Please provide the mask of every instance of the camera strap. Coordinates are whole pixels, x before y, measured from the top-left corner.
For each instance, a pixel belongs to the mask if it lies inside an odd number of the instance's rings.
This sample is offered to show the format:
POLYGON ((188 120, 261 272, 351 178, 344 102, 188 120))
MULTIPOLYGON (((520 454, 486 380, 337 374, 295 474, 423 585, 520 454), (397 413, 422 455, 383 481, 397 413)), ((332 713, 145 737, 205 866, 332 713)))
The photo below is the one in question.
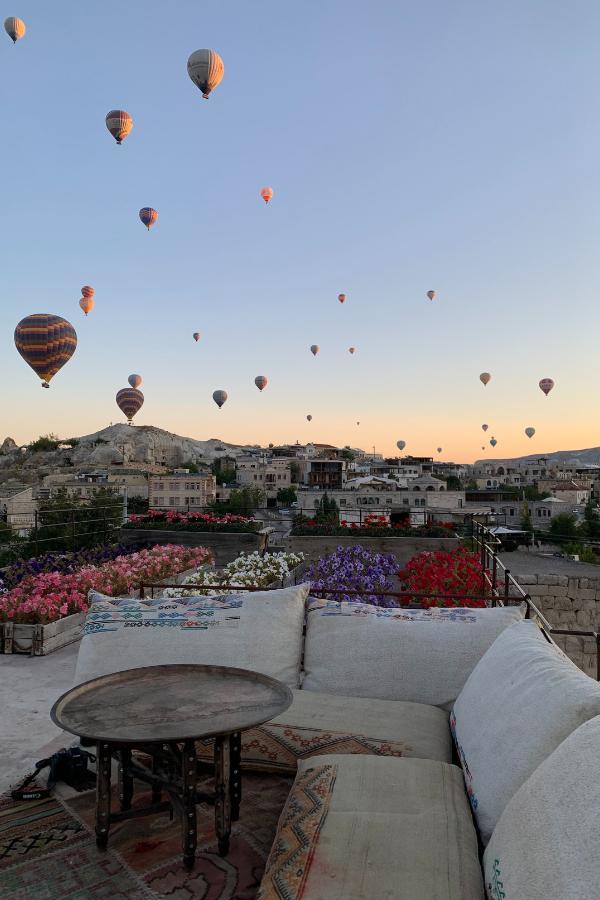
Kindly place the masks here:
POLYGON ((28 801, 48 798, 52 790, 50 786, 42 788, 36 786, 27 790, 27 786, 32 782, 43 768, 50 766, 50 757, 36 763, 34 771, 27 776, 18 788, 11 790, 11 796, 13 800, 24 801, 28 801))

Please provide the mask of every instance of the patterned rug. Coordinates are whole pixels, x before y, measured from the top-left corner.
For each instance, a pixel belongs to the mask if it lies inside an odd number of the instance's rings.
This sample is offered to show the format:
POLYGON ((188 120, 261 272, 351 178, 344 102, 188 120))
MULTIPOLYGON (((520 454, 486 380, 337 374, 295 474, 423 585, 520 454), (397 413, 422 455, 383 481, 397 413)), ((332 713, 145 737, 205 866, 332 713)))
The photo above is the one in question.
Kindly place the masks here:
MULTIPOLYGON (((196 898, 203 900, 252 900, 256 895, 281 812, 294 779, 271 775, 255 775, 244 774, 240 820, 233 824, 230 853, 223 859, 217 853, 214 831, 214 809, 204 804, 198 806, 198 846, 195 868, 189 873, 183 866, 181 859, 180 826, 176 817, 170 823, 168 812, 147 816, 111 825, 108 851, 97 851, 93 832, 95 792, 90 791, 65 798, 54 797, 40 801, 17 802, 5 797, 0 800, 0 897, 17 900, 51 900, 56 897, 77 900, 131 900, 168 897, 177 900, 196 898)), ((145 785, 137 785, 133 807, 148 805, 149 796, 145 785)), ((113 798, 113 810, 118 808, 116 794, 113 798)), ((210 782, 203 787, 210 791, 210 782)))

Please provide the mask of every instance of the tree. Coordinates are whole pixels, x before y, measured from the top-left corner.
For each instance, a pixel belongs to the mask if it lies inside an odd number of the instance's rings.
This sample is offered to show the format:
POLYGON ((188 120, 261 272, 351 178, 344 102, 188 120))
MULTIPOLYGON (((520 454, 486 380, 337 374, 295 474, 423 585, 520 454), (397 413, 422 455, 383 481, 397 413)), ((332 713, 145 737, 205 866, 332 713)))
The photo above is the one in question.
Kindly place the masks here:
POLYGON ((266 495, 264 491, 256 487, 244 487, 244 488, 232 490, 228 501, 224 502, 215 502, 211 507, 215 512, 248 515, 252 514, 256 509, 264 506, 266 501, 266 495))
POLYGON ((321 498, 315 515, 316 521, 320 523, 335 522, 339 521, 339 508, 336 502, 332 497, 330 499, 326 491, 321 498))
POLYGON ((526 486, 524 489, 524 495, 525 499, 533 501, 545 499, 551 495, 547 492, 541 492, 534 486, 526 486))
POLYGON ((46 435, 40 436, 37 440, 32 442, 28 445, 28 449, 32 452, 45 452, 57 450, 60 441, 57 435, 51 433, 46 435))
POLYGON ((344 448, 341 453, 341 457, 346 460, 351 461, 351 462, 355 460, 355 455, 350 448, 344 448))
POLYGON ((297 494, 295 489, 291 487, 286 488, 281 488, 277 493, 276 499, 278 503, 285 504, 289 504, 293 503, 297 501, 297 494))
POLYGON ((552 519, 550 526, 550 532, 554 537, 572 540, 578 536, 577 518, 573 515, 568 513, 561 513, 552 519))
POLYGON ((38 516, 38 527, 30 533, 27 548, 27 555, 49 550, 72 550, 79 547, 90 547, 107 541, 110 537, 113 529, 121 523, 123 510, 122 498, 112 490, 101 486, 89 500, 69 496, 65 488, 59 489, 51 498, 40 502, 38 516))
POLYGON ((0 521, 0 544, 9 543, 13 537, 12 530, 8 524, 4 521, 0 521))
POLYGON ((75 438, 70 438, 62 442, 63 443, 73 448, 77 447, 79 444, 79 439, 75 438))
POLYGON ((190 460, 182 462, 181 468, 188 469, 190 473, 194 474, 198 474, 199 470, 197 464, 190 460))
POLYGON ((236 482, 236 472, 235 468, 223 463, 222 459, 214 459, 211 465, 211 471, 219 483, 224 484, 230 484, 236 482))
POLYGON ((459 478, 455 475, 449 475, 446 479, 446 486, 448 491, 460 491, 463 489, 462 484, 459 478))

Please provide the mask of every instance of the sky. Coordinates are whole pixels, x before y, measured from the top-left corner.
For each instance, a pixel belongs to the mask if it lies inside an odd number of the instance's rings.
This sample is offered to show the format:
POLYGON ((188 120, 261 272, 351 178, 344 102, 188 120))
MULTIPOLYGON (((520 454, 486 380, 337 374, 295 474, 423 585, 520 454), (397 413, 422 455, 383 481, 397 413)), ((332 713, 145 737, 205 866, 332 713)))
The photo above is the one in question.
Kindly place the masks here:
POLYGON ((0 86, 4 126, 0 155, 4 177, 0 223, 0 434, 23 443, 51 431, 64 438, 86 434, 124 419, 113 399, 131 372, 142 374, 145 403, 134 421, 196 438, 252 443, 321 441, 393 453, 397 439, 406 440, 406 452, 461 461, 600 445, 596 400, 598 386, 600 173, 598 104, 600 4, 593 0, 506 0, 500 5, 471 0, 385 0, 225 1, 211 5, 179 0, 176 14, 159 0, 21 1, 4 12, 24 18, 28 33, 16 44, 0 39, 0 86), (77 329, 79 349, 46 391, 13 347, 14 326, 35 311, 65 316, 77 329), (187 57, 202 46, 217 50, 226 64, 224 79, 207 102, 186 75, 187 57), (133 116, 134 130, 119 149, 105 128, 105 114, 118 107, 133 116), (82 284, 94 285, 96 307, 86 319, 77 304, 82 284), (148 233, 137 217, 142 205, 158 209, 159 221, 148 233), (547 399, 537 387, 541 377, 554 377, 557 386, 547 399), (230 398, 220 411, 211 399, 214 389, 226 389, 230 398), (275 191, 268 207, 258 194, 265 184, 275 191), (259 373, 270 379, 262 394, 253 383, 259 373), (494 377, 485 389, 477 377, 484 370, 494 377), (527 425, 538 429, 532 441, 522 433, 527 425), (481 450, 493 434, 499 446, 481 450))

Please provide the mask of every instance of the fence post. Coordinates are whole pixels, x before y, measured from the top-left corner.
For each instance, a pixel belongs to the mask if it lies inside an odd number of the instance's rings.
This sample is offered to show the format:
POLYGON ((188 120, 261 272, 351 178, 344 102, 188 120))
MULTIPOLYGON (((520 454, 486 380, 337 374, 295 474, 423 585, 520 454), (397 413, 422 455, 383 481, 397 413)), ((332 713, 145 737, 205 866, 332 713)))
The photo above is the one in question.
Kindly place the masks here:
POLYGON ((107 540, 106 514, 106 508, 104 505, 102 508, 102 525, 103 543, 106 544, 107 540))
POLYGON ((492 582, 492 595, 494 598, 493 605, 495 606, 496 589, 497 569, 497 556, 495 551, 492 558, 492 576, 491 580, 492 582))
POLYGON ((71 508, 71 517, 70 515, 71 523, 71 548, 74 552, 75 548, 75 521, 74 512, 75 512, 74 508, 71 508))
POLYGON ((505 572, 505 579, 504 594, 505 598, 509 598, 510 578, 510 570, 506 569, 505 572))
POLYGON ((39 554, 38 536, 39 520, 38 515, 39 515, 37 509, 34 513, 34 541, 35 551, 36 557, 39 554))

